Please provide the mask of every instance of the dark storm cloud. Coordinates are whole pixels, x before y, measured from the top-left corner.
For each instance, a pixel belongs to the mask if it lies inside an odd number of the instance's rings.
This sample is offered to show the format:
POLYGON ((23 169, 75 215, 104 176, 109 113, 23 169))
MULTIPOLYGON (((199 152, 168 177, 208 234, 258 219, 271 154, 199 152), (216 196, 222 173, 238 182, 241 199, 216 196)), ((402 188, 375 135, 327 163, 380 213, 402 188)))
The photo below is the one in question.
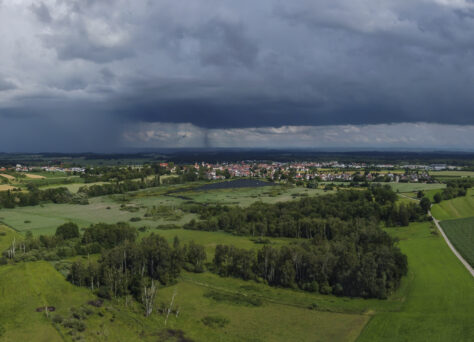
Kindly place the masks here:
MULTIPOLYGON (((8 116, 29 114, 62 122, 61 127, 67 127, 67 122, 85 122, 96 116, 97 130, 115 131, 111 136, 119 136, 124 125, 132 126, 139 123, 190 123, 205 130, 260 127, 381 124, 401 122, 422 122, 467 125, 474 124, 472 87, 474 83, 474 5, 472 1, 424 0, 308 0, 286 1, 271 0, 145 1, 108 0, 100 1, 45 0, 19 3, 0 1, 0 29, 11 33, 0 38, 0 116, 6 125, 8 116)), ((49 133, 45 125, 44 132, 30 133, 38 139, 49 133)), ((212 140, 204 134, 205 145, 212 140)))

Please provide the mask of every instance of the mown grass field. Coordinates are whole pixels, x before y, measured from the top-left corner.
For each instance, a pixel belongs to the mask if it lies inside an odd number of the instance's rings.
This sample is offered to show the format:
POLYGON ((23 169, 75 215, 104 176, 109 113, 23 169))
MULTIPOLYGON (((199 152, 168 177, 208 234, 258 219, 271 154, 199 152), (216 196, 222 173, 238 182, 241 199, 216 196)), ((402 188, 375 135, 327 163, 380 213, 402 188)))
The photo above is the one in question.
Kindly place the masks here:
POLYGON ((470 188, 465 196, 459 197, 449 200, 442 201, 438 204, 434 204, 431 210, 433 216, 440 220, 446 220, 474 216, 474 189, 470 188))
POLYGON ((474 337, 474 327, 471 322, 474 315, 474 282, 471 276, 453 254, 440 235, 435 235, 431 233, 430 223, 412 224, 408 227, 387 229, 392 235, 400 238, 400 248, 408 256, 409 274, 405 281, 406 298, 403 303, 400 311, 376 313, 362 332, 357 341, 431 341, 435 342, 456 341, 472 341, 474 337))
POLYGON ((440 223, 449 240, 453 244, 456 249, 471 266, 474 266, 474 215, 473 217, 453 220, 447 220, 440 223))

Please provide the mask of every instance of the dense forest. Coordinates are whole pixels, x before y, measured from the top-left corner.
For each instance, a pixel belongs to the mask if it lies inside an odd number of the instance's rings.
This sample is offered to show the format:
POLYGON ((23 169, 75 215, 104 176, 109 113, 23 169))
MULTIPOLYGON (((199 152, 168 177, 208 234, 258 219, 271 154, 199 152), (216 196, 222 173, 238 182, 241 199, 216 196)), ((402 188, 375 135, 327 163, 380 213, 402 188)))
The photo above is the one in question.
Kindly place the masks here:
POLYGON ((363 219, 376 222, 382 221, 388 226, 400 225, 405 226, 412 221, 426 220, 428 208, 415 203, 401 204, 396 203, 397 195, 390 189, 390 186, 371 186, 367 191, 342 191, 329 195, 303 198, 299 200, 272 204, 257 202, 246 208, 222 206, 197 206, 193 208, 200 216, 201 221, 193 220, 183 226, 187 229, 191 229, 212 231, 221 230, 241 235, 284 237, 315 239, 330 239, 342 226, 351 228, 356 220, 363 219))
POLYGON ((308 291, 348 296, 385 298, 398 287, 401 277, 407 273, 407 259, 394 244, 390 236, 375 225, 365 221, 361 220, 347 230, 340 232, 330 240, 325 239, 319 243, 307 242, 276 248, 266 245, 255 253, 251 250, 240 249, 233 246, 217 245, 213 262, 214 271, 223 276, 231 276, 246 279, 262 280, 272 286, 278 286, 302 289, 308 291))

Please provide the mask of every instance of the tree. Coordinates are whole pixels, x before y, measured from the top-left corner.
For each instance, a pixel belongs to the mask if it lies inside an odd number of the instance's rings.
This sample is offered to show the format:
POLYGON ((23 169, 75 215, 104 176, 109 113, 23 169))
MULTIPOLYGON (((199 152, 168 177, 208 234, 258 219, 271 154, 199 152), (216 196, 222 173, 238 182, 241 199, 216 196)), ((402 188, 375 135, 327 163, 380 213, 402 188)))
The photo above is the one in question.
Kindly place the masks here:
POLYGON ((420 202, 420 207, 423 209, 424 213, 427 213, 429 210, 431 206, 431 202, 427 197, 423 197, 420 202))
POLYGON ((440 203, 442 201, 442 197, 440 193, 436 193, 434 196, 434 199, 435 203, 440 203))
POLYGON ((62 240, 67 240, 75 238, 78 238, 80 235, 78 226, 75 223, 69 222, 60 226, 56 229, 55 236, 64 239, 62 240))

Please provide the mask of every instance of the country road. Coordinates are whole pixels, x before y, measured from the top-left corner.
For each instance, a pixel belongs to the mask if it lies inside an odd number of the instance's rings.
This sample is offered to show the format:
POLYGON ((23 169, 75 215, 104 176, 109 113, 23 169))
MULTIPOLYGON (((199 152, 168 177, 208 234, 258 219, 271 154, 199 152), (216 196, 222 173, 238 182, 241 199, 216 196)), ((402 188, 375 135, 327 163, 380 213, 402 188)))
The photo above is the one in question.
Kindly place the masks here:
POLYGON ((444 239, 452 251, 465 267, 471 274, 474 278, 474 271, 473 269, 467 261, 462 257, 451 243, 447 237, 440 224, 439 225, 439 220, 432 216, 431 211, 428 211, 429 215, 433 218, 433 221, 438 229, 442 235, 444 239))
MULTIPOLYGON (((428 211, 429 216, 431 216, 437 228, 443 237, 445 241, 449 247, 455 255, 461 262, 470 273, 474 278, 474 270, 468 262, 462 257, 449 240, 442 228, 437 219, 432 215, 431 211, 428 211)), ((421 201, 419 199, 410 197, 399 193, 398 195, 412 200, 419 201, 421 201)))

